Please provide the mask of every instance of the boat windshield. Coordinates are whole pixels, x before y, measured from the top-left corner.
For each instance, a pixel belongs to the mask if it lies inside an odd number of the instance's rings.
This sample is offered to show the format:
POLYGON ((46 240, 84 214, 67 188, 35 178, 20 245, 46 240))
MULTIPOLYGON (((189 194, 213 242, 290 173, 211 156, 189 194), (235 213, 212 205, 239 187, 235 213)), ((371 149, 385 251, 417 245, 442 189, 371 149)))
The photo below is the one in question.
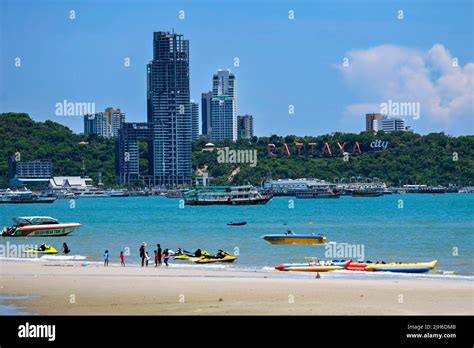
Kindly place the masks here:
POLYGON ((16 224, 20 226, 29 225, 36 225, 55 224, 59 224, 58 220, 55 219, 51 217, 17 217, 13 218, 13 220, 16 224))

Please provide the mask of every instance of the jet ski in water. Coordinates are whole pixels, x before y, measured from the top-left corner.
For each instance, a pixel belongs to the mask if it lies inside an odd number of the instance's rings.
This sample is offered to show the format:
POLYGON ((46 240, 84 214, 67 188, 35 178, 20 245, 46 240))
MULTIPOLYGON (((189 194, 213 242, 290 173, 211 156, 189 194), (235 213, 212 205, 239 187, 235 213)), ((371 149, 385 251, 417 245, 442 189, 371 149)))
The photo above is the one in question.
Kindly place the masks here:
POLYGON ((221 250, 220 249, 216 255, 205 255, 203 256, 199 259, 193 262, 200 264, 206 263, 225 262, 234 262, 237 258, 238 257, 232 255, 225 251, 221 250))
POLYGON ((33 249, 35 248, 29 248, 25 250, 25 253, 29 253, 46 254, 56 254, 59 252, 52 246, 47 244, 43 244, 38 247, 39 248, 33 249))
POLYGON ((195 261, 201 258, 201 257, 210 255, 209 252, 205 251, 201 251, 201 249, 197 249, 194 253, 188 251, 184 249, 178 248, 178 249, 174 256, 174 260, 180 260, 195 261))

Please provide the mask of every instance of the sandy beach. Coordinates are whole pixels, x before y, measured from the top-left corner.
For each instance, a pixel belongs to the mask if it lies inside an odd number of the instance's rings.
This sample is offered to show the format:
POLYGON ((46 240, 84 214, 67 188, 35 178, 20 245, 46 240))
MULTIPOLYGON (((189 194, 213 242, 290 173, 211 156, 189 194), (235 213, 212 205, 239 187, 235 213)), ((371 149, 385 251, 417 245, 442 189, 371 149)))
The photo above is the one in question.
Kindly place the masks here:
POLYGON ((51 315, 99 314, 116 315, 241 315, 245 314, 256 315, 395 315, 474 314, 474 287, 471 281, 426 279, 326 279, 323 273, 320 278, 296 279, 287 273, 267 272, 246 272, 223 270, 210 270, 179 268, 147 268, 129 267, 123 268, 112 265, 107 268, 92 265, 87 267, 50 263, 1 261, 0 266, 0 295, 25 295, 34 297, 9 302, 29 313, 51 315))

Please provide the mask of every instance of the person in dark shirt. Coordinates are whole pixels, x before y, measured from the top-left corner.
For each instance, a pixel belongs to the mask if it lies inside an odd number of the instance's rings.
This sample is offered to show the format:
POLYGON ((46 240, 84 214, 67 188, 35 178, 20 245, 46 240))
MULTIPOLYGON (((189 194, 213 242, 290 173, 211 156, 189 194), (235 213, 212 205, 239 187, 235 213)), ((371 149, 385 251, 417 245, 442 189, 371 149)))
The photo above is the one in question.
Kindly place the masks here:
POLYGON ((139 250, 139 254, 141 259, 141 266, 144 267, 146 255, 145 252, 146 254, 145 248, 146 244, 147 243, 143 242, 139 250))
POLYGON ((162 252, 161 245, 159 244, 157 244, 157 251, 155 263, 155 266, 159 266, 162 265, 162 252))

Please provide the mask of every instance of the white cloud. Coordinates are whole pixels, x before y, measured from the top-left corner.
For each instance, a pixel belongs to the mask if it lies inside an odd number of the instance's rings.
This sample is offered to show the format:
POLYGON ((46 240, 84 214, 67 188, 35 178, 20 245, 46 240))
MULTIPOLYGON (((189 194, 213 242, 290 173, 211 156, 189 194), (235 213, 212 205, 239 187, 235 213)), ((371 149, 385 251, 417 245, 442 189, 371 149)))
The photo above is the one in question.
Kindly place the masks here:
MULTIPOLYGON (((419 102, 421 107, 421 115, 420 120, 427 127, 434 131, 445 130, 450 131, 457 122, 462 124, 460 130, 472 132, 472 120, 474 116, 474 63, 466 63, 463 67, 460 61, 457 66, 453 66, 453 57, 442 44, 435 44, 430 50, 424 51, 393 45, 384 45, 362 50, 349 51, 346 55, 349 59, 349 67, 337 66, 348 85, 363 102, 346 106, 346 116, 360 117, 367 112, 375 112, 374 107, 390 100, 398 102, 419 102), (369 108, 364 110, 365 105, 369 108)), ((413 128, 417 128, 415 123, 413 128)))

